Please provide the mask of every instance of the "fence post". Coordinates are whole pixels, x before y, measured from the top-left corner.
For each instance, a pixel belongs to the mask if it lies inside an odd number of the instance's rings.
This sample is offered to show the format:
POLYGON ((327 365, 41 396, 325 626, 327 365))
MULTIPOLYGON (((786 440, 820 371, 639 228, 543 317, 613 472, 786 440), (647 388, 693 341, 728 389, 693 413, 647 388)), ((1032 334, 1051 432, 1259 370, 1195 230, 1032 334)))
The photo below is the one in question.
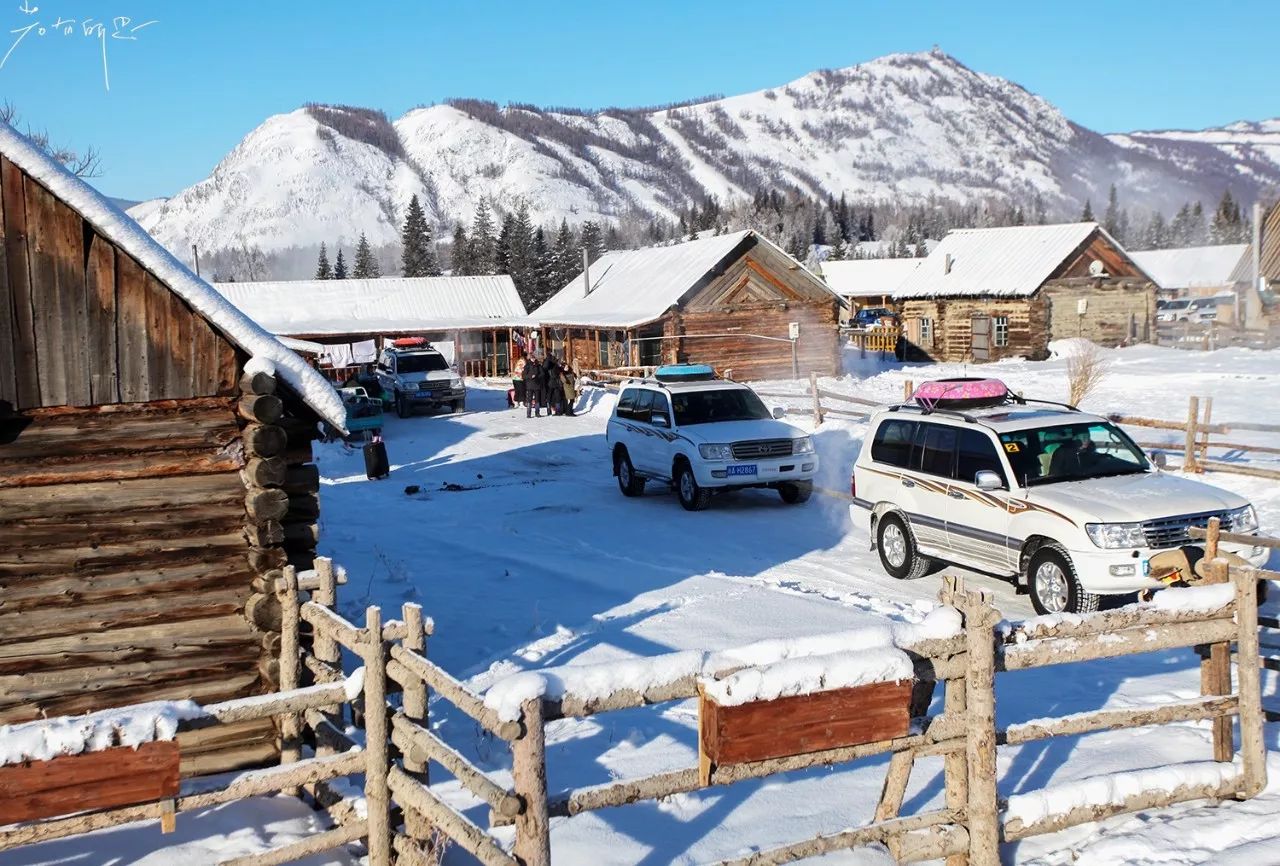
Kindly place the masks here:
MULTIPOLYGON (((1213 401, 1212 396, 1207 396, 1204 403, 1202 422, 1205 428, 1208 428, 1211 424, 1213 401)), ((1210 458, 1209 452, 1211 432, 1204 428, 1204 432, 1199 460, 1207 460, 1210 458)))
MULTIPOLYGON (((429 728, 428 711, 428 691, 425 683, 415 677, 409 682, 404 684, 402 706, 405 717, 425 728, 429 728)), ((402 643, 404 647, 426 657, 426 638, 421 605, 406 602, 402 607, 402 614, 406 629, 406 636, 402 643)), ((430 843, 432 832, 431 823, 423 816, 414 810, 405 810, 405 826, 408 836, 425 846, 430 843)), ((406 753, 403 758, 404 769, 425 785, 429 784, 428 761, 415 759, 406 753)))
MULTIPOLYGON (((1207 647, 1201 658, 1201 690, 1203 696, 1220 696, 1231 694, 1230 646, 1226 643, 1215 643, 1207 647)), ((1220 520, 1215 517, 1208 521, 1204 551, 1204 559, 1208 568, 1206 583, 1223 583, 1229 581, 1229 576, 1219 565, 1218 557, 1221 526, 1220 520)), ((1211 723, 1214 760, 1220 762, 1231 762, 1234 756, 1234 739, 1231 719, 1227 717, 1216 717, 1211 723)))
POLYGON ((365 795, 367 804, 369 866, 391 866, 390 794, 388 784, 389 767, 388 724, 386 701, 386 672, 380 607, 370 606, 366 614, 366 626, 362 650, 365 669, 363 686, 366 745, 365 795))
MULTIPOLYGON (((944 784, 946 809, 962 814, 968 807, 968 766, 965 751, 951 750, 944 757, 944 784)), ((944 682, 944 716, 950 720, 964 720, 967 729, 967 704, 965 679, 955 678, 944 682)), ((945 574, 943 588, 939 593, 940 604, 954 608, 962 607, 961 593, 962 585, 958 577, 945 574)), ((969 857, 967 851, 947 856, 946 866, 968 866, 969 857)))
POLYGON ((820 426, 823 422, 823 416, 821 403, 817 380, 817 373, 812 371, 809 377, 810 383, 810 387, 813 403, 813 408, 815 420, 815 426, 820 426))
POLYGON ((1185 442, 1183 472, 1197 472, 1196 448, 1197 438, 1197 429, 1199 413, 1199 402, 1198 397, 1192 395, 1189 399, 1189 408, 1185 442))
POLYGON ((1237 650, 1238 701, 1241 736, 1242 787, 1239 795, 1247 799, 1261 793, 1267 784, 1266 749, 1264 738, 1265 717, 1261 702, 1261 669, 1258 624, 1257 580, 1251 569, 1238 568, 1233 570, 1222 560, 1222 569, 1235 584, 1236 618, 1238 627, 1237 650))
MULTIPOLYGON (((300 616, 298 582, 296 568, 287 564, 283 570, 284 589, 280 592, 281 601, 282 623, 280 650, 281 654, 279 666, 281 692, 294 690, 300 687, 300 650, 299 646, 300 616)), ((301 756, 300 736, 301 732, 300 717, 295 711, 281 715, 281 764, 297 762, 301 756)), ((298 789, 289 789, 288 793, 296 795, 298 789)))
POLYGON ((910 402, 914 393, 914 387, 912 379, 905 379, 904 383, 903 402, 910 402))
POLYGON ((993 628, 1000 616, 992 606, 990 592, 970 590, 964 595, 964 609, 967 663, 966 668, 966 755, 968 774, 968 805, 969 859, 972 866, 999 866, 999 828, 997 799, 994 677, 995 673, 995 645, 993 628))
MULTIPOLYGON (((319 586, 312 594, 312 600, 331 611, 336 609, 337 599, 337 579, 333 561, 327 557, 317 557, 314 562, 319 586)), ((335 680, 341 669, 341 651, 337 641, 320 630, 316 628, 313 632, 312 652, 316 660, 325 664, 326 668, 333 671, 335 680)), ((323 711, 337 722, 342 722, 343 704, 326 706, 323 711)), ((333 754, 336 750, 330 745, 321 745, 318 741, 316 750, 318 755, 333 754)))
POLYGON ((523 735, 512 743, 514 790, 523 800, 524 810, 515 818, 516 830, 514 853, 521 866, 550 866, 551 858, 550 851, 546 769, 545 732, 541 697, 536 697, 522 703, 523 735))

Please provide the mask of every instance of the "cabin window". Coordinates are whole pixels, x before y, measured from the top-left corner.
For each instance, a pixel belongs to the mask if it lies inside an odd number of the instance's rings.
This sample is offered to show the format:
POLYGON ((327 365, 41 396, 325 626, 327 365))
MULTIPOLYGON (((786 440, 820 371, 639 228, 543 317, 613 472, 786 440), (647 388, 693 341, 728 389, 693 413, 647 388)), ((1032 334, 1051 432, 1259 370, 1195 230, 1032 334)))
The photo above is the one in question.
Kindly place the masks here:
POLYGON ((993 320, 994 345, 998 347, 1008 346, 1009 342, 1009 320, 1007 316, 995 316, 993 320))
POLYGON ((934 341, 933 320, 929 317, 922 317, 920 320, 920 341, 922 346, 928 347, 932 347, 934 341))
POLYGON ((598 347, 598 364, 602 369, 606 369, 610 367, 609 358, 609 335, 600 331, 597 335, 598 347))

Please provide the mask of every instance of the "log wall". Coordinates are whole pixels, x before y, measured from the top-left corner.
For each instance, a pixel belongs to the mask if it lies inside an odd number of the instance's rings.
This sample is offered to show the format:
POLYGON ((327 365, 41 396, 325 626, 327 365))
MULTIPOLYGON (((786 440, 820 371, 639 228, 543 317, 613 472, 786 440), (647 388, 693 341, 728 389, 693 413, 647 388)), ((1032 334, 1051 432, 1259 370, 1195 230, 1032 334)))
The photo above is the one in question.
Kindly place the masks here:
POLYGON ((0 157, 0 400, 18 409, 58 406, 84 406, 234 394, 238 358, 231 343, 129 254, 107 241, 82 217, 12 163, 0 157))
POLYGON ((994 317, 1005 316, 1009 319, 1008 342, 1006 346, 996 346, 994 340, 994 324, 988 360, 1019 356, 1039 359, 1047 356, 1048 332, 1046 304, 1041 297, 1028 298, 946 298, 906 301, 899 306, 905 331, 911 331, 921 317, 931 317, 934 323, 934 337, 932 346, 926 347, 912 344, 907 347, 909 359, 960 362, 972 361, 972 317, 981 315, 994 317))
POLYGON ((1134 342, 1147 342, 1153 339, 1156 295, 1155 286, 1148 282, 1129 279, 1114 280, 1061 279, 1048 282, 1041 291, 1045 296, 1048 309, 1048 332, 1050 341, 1080 336, 1102 346, 1113 347, 1134 342), (1083 315, 1078 312, 1080 300, 1085 301, 1086 309, 1083 315))

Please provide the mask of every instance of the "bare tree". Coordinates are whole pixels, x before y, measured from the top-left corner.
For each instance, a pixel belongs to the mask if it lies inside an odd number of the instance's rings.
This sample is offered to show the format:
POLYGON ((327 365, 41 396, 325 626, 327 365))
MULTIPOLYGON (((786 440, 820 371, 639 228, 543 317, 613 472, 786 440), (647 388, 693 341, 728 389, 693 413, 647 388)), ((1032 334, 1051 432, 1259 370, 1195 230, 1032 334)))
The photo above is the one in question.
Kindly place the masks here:
MULTIPOLYGON (((52 143, 47 130, 36 130, 28 125, 25 134, 31 141, 55 159, 62 163, 76 176, 84 178, 96 177, 101 174, 101 161, 99 152, 93 147, 80 151, 52 143)), ((12 126, 17 126, 20 118, 16 106, 6 99, 0 106, 0 120, 12 126)))
POLYGON ((1066 360, 1066 369, 1069 387, 1068 403, 1077 406, 1109 375, 1111 361, 1096 344, 1086 340, 1078 340, 1066 360))

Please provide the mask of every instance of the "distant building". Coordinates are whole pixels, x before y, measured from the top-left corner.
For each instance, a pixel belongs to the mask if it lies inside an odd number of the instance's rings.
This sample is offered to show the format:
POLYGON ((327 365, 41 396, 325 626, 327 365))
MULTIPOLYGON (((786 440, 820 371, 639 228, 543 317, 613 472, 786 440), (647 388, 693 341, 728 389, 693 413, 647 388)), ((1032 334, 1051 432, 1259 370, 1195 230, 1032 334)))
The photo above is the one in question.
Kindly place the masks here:
POLYGON ((1236 282, 1233 275, 1250 248, 1247 243, 1132 252, 1131 257, 1156 283, 1161 297, 1175 298, 1186 297, 1205 297, 1235 292, 1236 282))
POLYGON ((590 285, 581 274, 529 316, 541 326, 544 346, 556 356, 567 358, 586 369, 641 367, 676 362, 708 363, 743 380, 792 376, 793 367, 792 324, 799 326, 794 363, 801 373, 837 374, 840 369, 837 321, 843 302, 824 282, 774 244, 751 230, 661 247, 608 253, 589 266, 590 285))
POLYGON ((870 306, 888 306, 893 293, 912 272, 924 262, 924 258, 877 258, 822 262, 821 267, 822 277, 830 288, 848 303, 846 317, 860 308, 870 306))
POLYGON ((321 344, 320 367, 335 378, 344 378, 346 369, 373 363, 385 340, 408 336, 423 336, 438 346, 466 376, 500 376, 509 373, 514 332, 529 326, 525 310, 510 276, 474 276, 218 283, 215 287, 228 300, 275 335, 321 344))
POLYGON ((1047 356, 1049 341, 1079 336, 1107 346, 1147 341, 1152 337, 1156 287, 1146 272, 1096 222, 1056 225, 953 230, 892 294, 902 319, 905 356, 912 358, 946 361, 988 361, 1017 356, 1039 359, 1047 356))
POLYGON ((1280 328, 1280 202, 1265 212, 1261 223, 1261 253, 1259 259, 1258 285, 1254 285, 1253 261, 1253 247, 1250 243, 1231 276, 1233 282, 1244 287, 1243 307, 1246 327, 1253 329, 1280 328))

